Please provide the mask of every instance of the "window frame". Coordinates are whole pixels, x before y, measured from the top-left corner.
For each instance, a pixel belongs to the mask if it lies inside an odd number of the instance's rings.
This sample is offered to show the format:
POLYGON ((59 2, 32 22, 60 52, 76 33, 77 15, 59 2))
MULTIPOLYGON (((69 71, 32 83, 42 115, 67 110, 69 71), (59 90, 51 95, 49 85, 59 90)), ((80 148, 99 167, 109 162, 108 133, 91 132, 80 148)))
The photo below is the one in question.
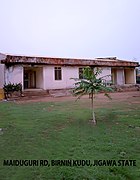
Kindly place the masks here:
POLYGON ((57 81, 61 81, 62 79, 62 67, 58 66, 55 66, 54 69, 54 80, 57 81))
POLYGON ((79 79, 83 79, 83 67, 79 67, 78 70, 79 75, 79 79))

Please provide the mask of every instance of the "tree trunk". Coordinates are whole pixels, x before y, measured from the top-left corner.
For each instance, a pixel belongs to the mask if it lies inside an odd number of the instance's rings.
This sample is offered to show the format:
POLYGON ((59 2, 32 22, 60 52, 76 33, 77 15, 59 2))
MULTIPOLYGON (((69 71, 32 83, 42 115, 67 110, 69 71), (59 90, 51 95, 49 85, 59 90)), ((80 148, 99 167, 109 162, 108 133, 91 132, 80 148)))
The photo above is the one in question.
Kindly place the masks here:
POLYGON ((92 111, 92 122, 95 126, 96 125, 96 121, 95 117, 94 106, 93 100, 94 96, 93 98, 93 94, 92 92, 91 99, 92 111))

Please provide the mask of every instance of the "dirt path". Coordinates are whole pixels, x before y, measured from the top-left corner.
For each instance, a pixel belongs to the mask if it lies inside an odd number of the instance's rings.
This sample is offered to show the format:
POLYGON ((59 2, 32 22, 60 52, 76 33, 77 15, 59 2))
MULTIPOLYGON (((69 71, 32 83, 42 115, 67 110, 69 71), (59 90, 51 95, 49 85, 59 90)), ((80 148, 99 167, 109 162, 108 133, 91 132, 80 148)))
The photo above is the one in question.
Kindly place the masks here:
MULTIPOLYGON (((140 104, 140 91, 132 91, 130 92, 120 92, 112 93, 110 94, 113 100, 114 103, 114 101, 116 102, 120 102, 124 101, 130 103, 133 101, 133 103, 140 104)), ((59 102, 68 101, 72 101, 76 100, 76 97, 71 96, 67 96, 65 97, 40 97, 32 98, 32 99, 30 98, 25 100, 24 98, 20 100, 15 101, 18 103, 22 103, 39 102, 59 102)), ((96 94, 96 99, 95 101, 99 103, 103 103, 110 102, 110 100, 108 100, 108 98, 103 95, 105 94, 98 94, 97 96, 96 94)), ((83 96, 81 100, 88 99, 88 96, 83 96)))

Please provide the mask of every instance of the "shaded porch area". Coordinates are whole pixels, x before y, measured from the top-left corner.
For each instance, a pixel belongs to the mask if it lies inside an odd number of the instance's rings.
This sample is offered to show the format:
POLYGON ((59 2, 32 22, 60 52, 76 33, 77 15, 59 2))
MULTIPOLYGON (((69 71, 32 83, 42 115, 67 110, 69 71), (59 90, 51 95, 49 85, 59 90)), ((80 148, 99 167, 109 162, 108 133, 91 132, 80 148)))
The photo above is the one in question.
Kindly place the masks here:
POLYGON ((44 85, 43 80, 43 67, 30 67, 26 66, 28 67, 24 67, 23 72, 23 83, 24 81, 23 88, 24 90, 31 89, 29 90, 39 89, 43 89, 44 85))
POLYGON ((128 85, 126 84, 131 85, 136 84, 136 73, 134 68, 111 68, 111 79, 113 84, 116 85, 128 85))

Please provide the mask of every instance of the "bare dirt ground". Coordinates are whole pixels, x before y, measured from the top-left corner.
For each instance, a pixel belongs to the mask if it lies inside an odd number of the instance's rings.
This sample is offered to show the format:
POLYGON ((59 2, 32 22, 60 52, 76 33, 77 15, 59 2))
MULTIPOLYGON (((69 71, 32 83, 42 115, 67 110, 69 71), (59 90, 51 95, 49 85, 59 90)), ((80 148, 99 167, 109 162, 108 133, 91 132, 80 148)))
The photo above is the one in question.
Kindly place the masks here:
MULTIPOLYGON (((110 103, 110 106, 112 102, 117 104, 123 102, 124 102, 128 104, 140 104, 140 91, 133 91, 129 92, 120 92, 110 93, 112 100, 110 100, 106 97, 105 97, 103 93, 96 95, 95 102, 95 106, 97 106, 97 107, 104 104, 109 105, 110 103)), ((16 100, 15 102, 19 104, 25 103, 38 102, 60 102, 71 101, 75 101, 76 99, 76 97, 72 96, 67 96, 63 97, 40 97, 24 99, 16 100)), ((83 101, 88 100, 89 98, 89 96, 84 96, 80 99, 83 101)))

